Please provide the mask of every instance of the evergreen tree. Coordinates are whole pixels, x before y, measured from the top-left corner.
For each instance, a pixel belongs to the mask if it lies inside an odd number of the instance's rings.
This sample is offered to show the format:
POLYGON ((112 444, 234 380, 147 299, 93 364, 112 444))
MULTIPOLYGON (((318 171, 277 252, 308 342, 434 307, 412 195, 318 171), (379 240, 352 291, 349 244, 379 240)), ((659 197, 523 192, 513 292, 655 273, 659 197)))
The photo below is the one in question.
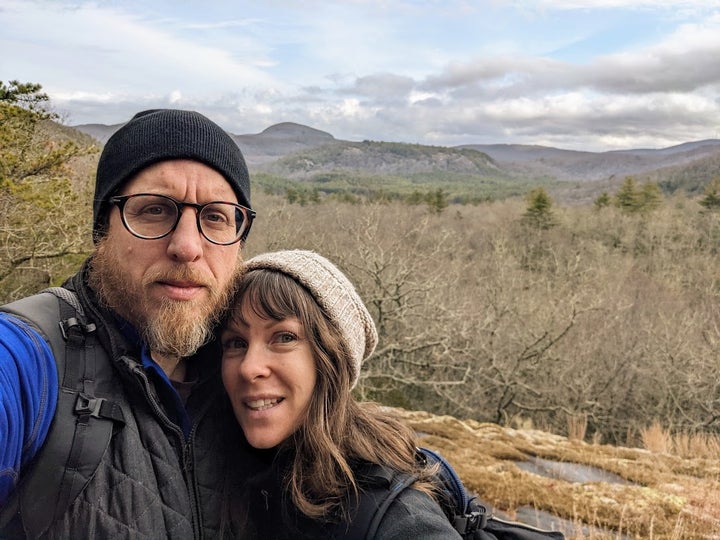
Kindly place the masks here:
POLYGON ((628 177, 615 195, 614 204, 624 212, 629 213, 644 213, 649 212, 659 207, 662 203, 663 198, 662 192, 656 183, 650 182, 644 184, 638 187, 635 181, 632 177, 628 177))
MULTIPOLYGON (((97 150, 92 146, 82 147, 76 143, 57 136, 58 130, 51 127, 57 116, 49 108, 49 100, 39 84, 10 81, 7 85, 0 80, 0 303, 34 292, 40 287, 66 277, 68 271, 62 270, 62 276, 55 276, 53 269, 71 255, 81 254, 86 246, 90 216, 90 195, 73 188, 70 178, 71 171, 68 165, 74 158, 97 150)), ((90 181, 81 183, 89 187, 90 181)))
POLYGON ((705 186, 704 193, 704 197, 698 202, 708 210, 715 211, 720 209, 720 176, 716 176, 705 186))
POLYGON ((627 177, 618 191, 615 195, 614 202, 615 206, 616 206, 625 212, 630 213, 637 211, 639 204, 639 193, 636 186, 635 180, 631 177, 627 177))
POLYGON ((48 110, 49 98, 46 93, 40 91, 42 88, 40 84, 32 83, 21 83, 15 79, 7 84, 0 80, 0 104, 19 106, 33 112, 40 118, 54 118, 57 116, 48 110))
POLYGON ((611 198, 607 192, 603 192, 596 198, 593 204, 596 209, 601 209, 610 205, 611 203, 611 198))
POLYGON ((640 206, 640 211, 647 212, 651 211, 659 207, 662 203, 663 196, 661 190, 656 183, 648 182, 642 186, 639 194, 640 206))
POLYGON ((523 221, 535 228, 542 229, 548 229, 553 227, 557 224, 552 209, 553 201, 543 187, 537 187, 527 194, 526 199, 528 206, 523 216, 523 221))
POLYGON ((426 201, 428 205, 432 212, 438 214, 442 213, 444 209, 449 205, 448 201, 447 194, 442 188, 438 188, 438 189, 427 194, 426 201))

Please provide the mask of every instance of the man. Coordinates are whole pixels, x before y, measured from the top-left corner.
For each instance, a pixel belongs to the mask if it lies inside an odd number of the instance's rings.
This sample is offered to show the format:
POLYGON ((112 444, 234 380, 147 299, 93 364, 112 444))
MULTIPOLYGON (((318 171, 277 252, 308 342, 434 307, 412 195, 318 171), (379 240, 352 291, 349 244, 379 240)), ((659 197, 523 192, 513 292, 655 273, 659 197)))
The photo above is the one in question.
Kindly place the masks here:
POLYGON ((242 459, 236 437, 238 428, 223 396, 219 372, 220 351, 211 341, 215 324, 225 309, 240 265, 240 250, 252 223, 249 177, 243 157, 235 142, 220 127, 195 111, 153 110, 137 114, 107 141, 98 163, 93 212, 94 251, 78 273, 63 285, 74 293, 80 309, 64 319, 58 298, 46 293, 5 306, 0 316, 0 537, 31 536, 70 538, 197 538, 218 536, 221 528, 224 483, 242 459), (101 443, 89 426, 104 425, 108 439, 101 443), (67 461, 47 455, 64 449, 59 439, 67 438, 67 461), (62 342, 57 325, 37 321, 62 321, 62 342), (78 419, 71 424, 64 419, 74 413, 78 419), (96 453, 95 463, 86 455, 96 453))

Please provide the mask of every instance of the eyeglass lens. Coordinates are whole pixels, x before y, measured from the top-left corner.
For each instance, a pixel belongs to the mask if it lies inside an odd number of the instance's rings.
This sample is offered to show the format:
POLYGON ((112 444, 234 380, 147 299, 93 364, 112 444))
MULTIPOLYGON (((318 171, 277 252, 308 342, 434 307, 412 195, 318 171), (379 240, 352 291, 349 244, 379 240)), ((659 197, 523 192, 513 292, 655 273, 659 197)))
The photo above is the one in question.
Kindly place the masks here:
MULTIPOLYGON (((128 198, 123 209, 123 216, 128 227, 136 235, 147 238, 159 238, 166 235, 172 231, 178 220, 179 208, 175 201, 165 196, 147 195, 136 195, 128 198)), ((201 231, 210 241, 218 243, 231 243, 239 237, 245 228, 246 218, 240 207, 230 203, 217 202, 202 206, 198 216, 198 221, 201 231)))

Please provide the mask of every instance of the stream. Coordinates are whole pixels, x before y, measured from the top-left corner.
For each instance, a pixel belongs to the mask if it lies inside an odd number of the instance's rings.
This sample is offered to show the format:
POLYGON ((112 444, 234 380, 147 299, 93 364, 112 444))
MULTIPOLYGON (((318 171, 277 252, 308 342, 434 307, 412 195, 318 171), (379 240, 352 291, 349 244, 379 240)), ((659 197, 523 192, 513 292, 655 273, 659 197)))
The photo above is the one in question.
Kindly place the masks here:
MULTIPOLYGON (((633 484, 620 476, 596 467, 580 464, 554 461, 536 457, 530 457, 527 461, 515 463, 521 470, 541 476, 574 483, 593 482, 599 482, 629 485, 633 484)), ((573 522, 543 511, 527 506, 517 508, 515 515, 511 517, 501 512, 495 511, 496 515, 502 519, 512 519, 538 528, 563 531, 567 536, 588 536, 602 534, 614 534, 613 531, 585 525, 579 526, 573 522)), ((626 536, 619 536, 623 540, 633 540, 626 536)))

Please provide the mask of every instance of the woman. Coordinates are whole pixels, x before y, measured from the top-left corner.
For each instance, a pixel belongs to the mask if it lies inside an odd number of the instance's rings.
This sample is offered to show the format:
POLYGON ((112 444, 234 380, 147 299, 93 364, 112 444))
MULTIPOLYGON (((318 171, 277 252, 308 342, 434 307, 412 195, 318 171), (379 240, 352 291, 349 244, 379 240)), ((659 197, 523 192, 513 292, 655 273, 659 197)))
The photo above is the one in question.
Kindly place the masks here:
POLYGON ((411 430, 375 404, 357 402, 350 393, 358 379, 361 364, 373 351, 378 341, 374 322, 352 284, 332 263, 314 252, 294 250, 264 254, 247 261, 247 270, 241 280, 231 316, 222 333, 223 354, 222 377, 236 415, 249 445, 256 449, 257 463, 243 465, 258 472, 234 497, 230 512, 235 528, 250 537, 266 539, 295 538, 353 538, 365 536, 353 528, 353 519, 364 493, 385 485, 372 464, 390 466, 393 471, 415 475, 418 481, 394 499, 379 525, 376 539, 446 539, 460 538, 433 497, 432 470, 416 459, 415 437, 411 430))

